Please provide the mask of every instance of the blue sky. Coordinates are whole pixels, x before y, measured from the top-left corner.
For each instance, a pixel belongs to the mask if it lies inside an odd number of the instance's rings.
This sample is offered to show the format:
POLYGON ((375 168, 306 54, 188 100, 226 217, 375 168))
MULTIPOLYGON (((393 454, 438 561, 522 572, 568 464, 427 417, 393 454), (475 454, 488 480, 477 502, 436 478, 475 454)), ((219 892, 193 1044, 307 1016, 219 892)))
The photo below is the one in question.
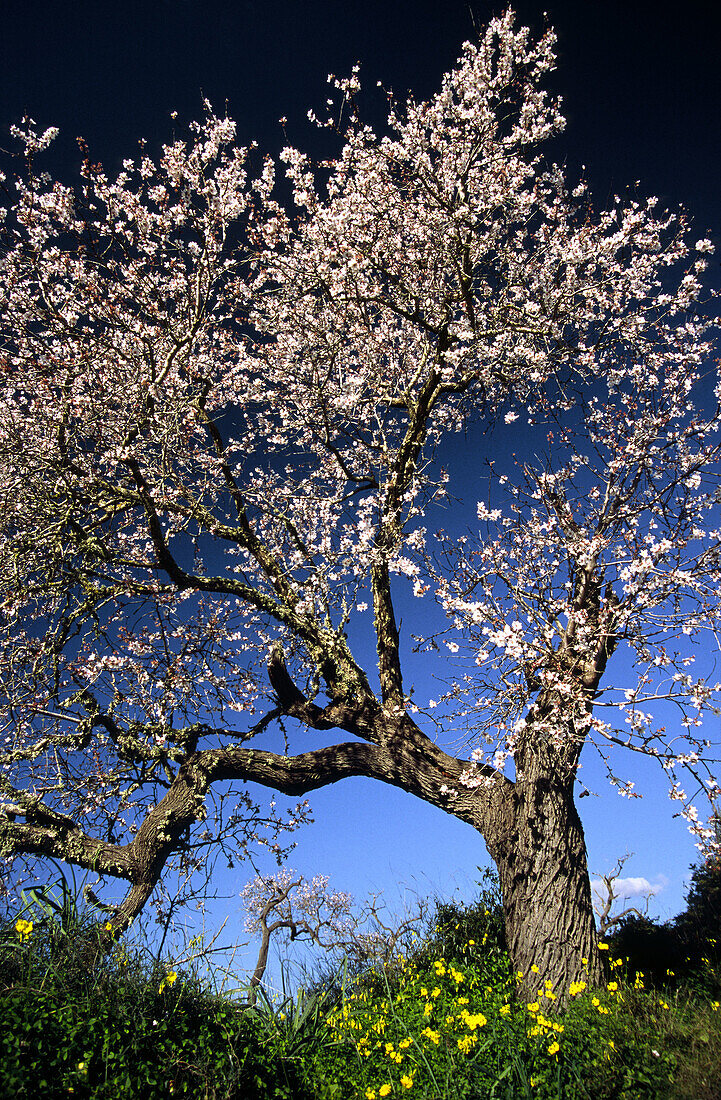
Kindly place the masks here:
MULTIPOLYGON (((124 4, 87 0, 66 4, 7 0, 3 16, 4 58, 0 74, 0 143, 5 144, 8 125, 27 111, 42 126, 59 125, 61 136, 56 155, 62 168, 77 162, 74 139, 81 134, 111 172, 134 148, 138 136, 155 143, 169 138, 171 110, 188 119, 199 113, 203 94, 238 120, 240 141, 256 138, 262 149, 276 154, 285 141, 277 119, 288 117, 288 138, 302 147, 314 139, 304 120, 307 109, 324 102, 326 74, 346 74, 357 60, 368 88, 380 80, 400 94, 408 87, 420 95, 431 94, 473 30, 466 0, 271 0, 129 0, 124 4)), ((578 0, 524 1, 515 5, 521 19, 541 31, 544 11, 559 34, 559 67, 552 84, 562 95, 569 128, 554 150, 575 175, 583 164, 600 206, 616 191, 640 181, 640 194, 657 194, 665 205, 685 204, 701 235, 716 238, 720 219, 719 170, 721 87, 717 54, 718 16, 698 0, 685 3, 578 0)), ((474 894, 478 866, 489 862, 480 838, 466 825, 399 791, 362 778, 316 792, 311 799, 316 823, 301 832, 291 865, 307 875, 328 874, 334 887, 352 892, 359 899, 382 890, 392 903, 406 887, 421 894, 474 894)), ((682 821, 674 819, 662 780, 651 765, 634 766, 645 799, 623 800, 613 792, 590 757, 583 760, 595 794, 580 803, 592 872, 607 872, 625 852, 632 852, 623 873, 663 885, 650 910, 665 919, 681 909, 689 866, 698 855, 682 821)), ((229 914, 228 936, 241 938, 242 910, 236 896, 247 878, 243 866, 216 878, 217 891, 237 899, 218 903, 212 918, 229 914)), ((479 27, 502 6, 479 1, 472 5, 479 27)), ((710 278, 718 286, 719 259, 714 260, 710 278)))

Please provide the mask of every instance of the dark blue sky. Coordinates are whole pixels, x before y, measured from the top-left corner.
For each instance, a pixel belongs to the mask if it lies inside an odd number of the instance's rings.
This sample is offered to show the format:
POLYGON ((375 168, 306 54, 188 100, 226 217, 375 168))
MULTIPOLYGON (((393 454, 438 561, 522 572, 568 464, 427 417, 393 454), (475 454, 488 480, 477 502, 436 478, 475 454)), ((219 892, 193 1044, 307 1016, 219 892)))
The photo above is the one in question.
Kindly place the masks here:
MULTIPOLYGON (((345 75, 358 60, 365 85, 372 90, 379 79, 401 96, 408 88, 425 97, 432 94, 474 29, 467 0, 64 0, 4 0, 0 28, 0 147, 9 148, 8 126, 27 112, 42 126, 57 125, 62 131, 55 158, 62 169, 77 163, 76 136, 87 139, 93 157, 113 173, 142 136, 153 146, 171 136, 171 110, 185 120, 200 115, 202 94, 238 121, 240 141, 258 140, 261 150, 275 154, 285 142, 277 119, 288 117, 288 140, 304 149, 318 138, 304 119, 308 108, 323 106, 328 72, 345 75)), ((639 180, 641 194, 654 194, 670 206, 685 204, 700 235, 718 239, 721 222, 721 38, 717 6, 708 1, 524 0, 515 6, 521 20, 541 32, 546 11, 559 36, 559 65, 552 84, 562 95, 569 129, 548 153, 567 162, 573 176, 584 163, 598 204, 639 180)), ((415 879, 421 889, 466 887, 485 855, 469 828, 399 792, 360 779, 319 793, 312 799, 318 824, 303 837, 295 864, 309 874, 330 873, 335 887, 364 893, 415 879)), ((682 825, 673 821, 666 797, 630 806, 612 794, 584 803, 592 870, 607 871, 627 846, 638 854, 624 873, 670 880, 659 906, 667 915, 681 906, 683 878, 695 853, 682 825)), ((503 5, 471 0, 476 23, 481 28, 503 5)), ((719 257, 713 258, 711 277, 718 284, 719 257)))
MULTIPOLYGON (((75 0, 67 4, 38 0, 4 0, 0 38, 0 134, 26 111, 42 125, 58 125, 68 142, 64 150, 72 156, 71 141, 80 134, 89 141, 93 155, 111 169, 134 150, 137 138, 164 139, 170 134, 169 112, 175 108, 183 119, 199 114, 201 91, 221 110, 226 100, 244 141, 254 137, 271 153, 283 142, 277 118, 289 117, 289 138, 302 147, 310 139, 304 123, 305 111, 324 102, 326 73, 344 74, 359 60, 368 88, 380 79, 398 93, 432 94, 443 71, 453 64, 463 40, 474 34, 470 8, 479 27, 502 5, 481 0, 290 0, 75 0)), ((523 0, 515 6, 521 19, 540 31, 546 13, 559 34, 559 69, 554 79, 565 100, 569 132, 557 145, 557 155, 586 164, 599 198, 636 180, 671 204, 685 203, 703 229, 718 226, 721 113, 720 19, 715 5, 702 0, 673 3, 668 0, 523 0)))

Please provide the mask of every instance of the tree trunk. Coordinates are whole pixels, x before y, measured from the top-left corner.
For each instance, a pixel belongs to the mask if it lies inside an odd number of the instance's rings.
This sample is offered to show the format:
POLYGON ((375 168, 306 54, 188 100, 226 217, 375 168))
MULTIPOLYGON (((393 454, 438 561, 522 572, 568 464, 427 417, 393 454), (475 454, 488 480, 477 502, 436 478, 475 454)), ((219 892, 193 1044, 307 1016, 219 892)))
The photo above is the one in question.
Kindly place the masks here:
POLYGON ((571 982, 583 981, 597 987, 604 981, 604 964, 598 948, 583 830, 573 799, 573 776, 559 774, 558 767, 543 767, 541 754, 535 753, 515 784, 515 828, 499 847, 490 842, 489 847, 498 867, 503 899, 508 949, 515 968, 522 976, 518 993, 524 1000, 535 1001, 550 981, 558 1004, 566 1001, 571 982))

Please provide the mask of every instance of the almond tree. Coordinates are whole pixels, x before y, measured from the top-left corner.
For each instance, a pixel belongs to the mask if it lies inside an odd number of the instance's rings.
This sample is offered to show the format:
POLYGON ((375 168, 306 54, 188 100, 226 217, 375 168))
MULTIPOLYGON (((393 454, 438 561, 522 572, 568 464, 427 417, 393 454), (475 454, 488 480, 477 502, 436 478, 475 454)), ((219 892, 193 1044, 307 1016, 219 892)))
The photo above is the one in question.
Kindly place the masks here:
POLYGON ((242 801, 248 781, 295 797, 350 776, 372 777, 417 795, 478 829, 499 869, 514 965, 564 986, 585 974, 601 979, 583 832, 573 797, 583 745, 655 755, 669 774, 672 794, 702 840, 705 833, 679 780, 686 768, 715 796, 698 727, 718 691, 701 656, 715 646, 719 567, 716 491, 720 416, 712 391, 710 326, 699 303, 707 240, 690 244, 684 219, 658 212, 656 201, 617 200, 605 211, 538 151, 564 122, 541 83, 555 64, 551 31, 535 43, 508 12, 470 45, 431 102, 390 103, 387 132, 379 136, 357 115, 358 75, 335 81, 328 129, 345 126, 337 159, 317 166, 292 147, 280 155, 293 195, 285 206, 276 196, 274 163, 234 144, 234 124, 211 113, 153 160, 144 149, 114 180, 86 157, 76 188, 52 181, 36 164, 55 132, 16 126, 27 169, 7 184, 0 293, 3 387, 0 417, 2 492, 3 853, 56 857, 129 884, 112 920, 117 935, 139 913, 173 855, 253 827, 242 801), (477 477, 478 527, 475 536, 434 529, 456 515, 459 471, 443 469, 450 437, 468 424, 489 447, 463 461, 477 477), (438 660, 444 695, 424 706, 404 676, 412 636, 438 660), (517 467, 493 454, 491 431, 520 426, 517 467), (378 661, 361 660, 348 638, 372 624, 378 661), (214 821, 218 794, 241 798, 240 807, 214 821), (397 599, 415 620, 400 640, 397 599), (267 748, 273 727, 285 736, 284 752, 267 748), (679 716, 666 734, 662 701, 679 716), (451 750, 460 731, 473 743, 451 750))
POLYGON ((355 931, 358 921, 352 911, 353 899, 349 894, 328 890, 328 877, 318 875, 309 881, 285 867, 272 876, 257 876, 245 886, 240 895, 249 914, 244 926, 249 933, 260 935, 259 952, 249 984, 249 1002, 255 1004, 257 999, 257 989, 262 983, 267 968, 271 938, 280 937, 283 942, 310 942, 326 950, 330 950, 344 943, 355 931))
POLYGON ((279 939, 286 946, 294 942, 311 942, 331 955, 332 964, 350 964, 352 970, 368 969, 374 966, 384 970, 397 964, 417 940, 428 915, 428 903, 423 899, 416 899, 414 906, 401 914, 388 914, 386 905, 379 895, 371 895, 359 908, 349 893, 330 890, 328 876, 318 875, 310 880, 285 867, 272 875, 258 875, 242 889, 240 896, 248 913, 245 930, 260 937, 259 952, 250 982, 250 1001, 256 1003, 257 987, 261 985, 267 968, 271 938, 279 939))

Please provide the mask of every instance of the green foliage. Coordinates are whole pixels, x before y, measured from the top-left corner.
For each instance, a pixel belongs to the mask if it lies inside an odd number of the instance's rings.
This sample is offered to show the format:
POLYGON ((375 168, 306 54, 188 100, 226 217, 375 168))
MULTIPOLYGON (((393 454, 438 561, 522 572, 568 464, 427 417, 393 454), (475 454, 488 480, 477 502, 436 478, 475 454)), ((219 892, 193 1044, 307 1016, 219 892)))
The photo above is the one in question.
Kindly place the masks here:
POLYGON ((157 964, 146 964, 140 954, 118 943, 110 954, 87 951, 93 927, 79 920, 73 936, 63 933, 60 912, 53 910, 37 923, 27 918, 40 913, 25 906, 23 915, 0 931, 0 1096, 21 1100, 50 1100, 67 1096, 108 1100, 147 1100, 171 1096, 204 1097, 214 1100, 300 1100, 307 1095, 301 1080, 301 1066, 270 1036, 266 1021, 259 1014, 210 994, 191 976, 157 964))
POLYGON ((702 863, 692 868, 691 883, 686 902, 686 910, 675 919, 674 928, 687 955, 696 963, 706 958, 713 957, 717 963, 721 961, 721 871, 721 855, 711 856, 702 863))
POLYGON ((629 971, 644 973, 646 983, 659 989, 677 986, 686 970, 678 937, 671 925, 660 925, 645 917, 632 917, 622 921, 608 937, 614 956, 626 959, 629 971))
POLYGON ((478 868, 481 874, 480 893, 472 903, 464 904, 437 898, 433 915, 423 944, 414 956, 418 962, 425 956, 430 959, 440 956, 450 960, 463 961, 469 956, 468 946, 483 945, 482 958, 506 952, 505 924, 499 880, 496 873, 492 870, 478 868))
POLYGON ((686 909, 670 922, 659 924, 646 918, 631 918, 623 921, 609 938, 615 953, 628 961, 629 971, 643 971, 647 981, 659 988, 681 986, 695 989, 713 999, 721 997, 721 970, 721 858, 715 854, 691 869, 691 883, 686 900, 686 909))
POLYGON ((623 959, 611 955, 609 984, 602 992, 578 981, 566 992, 544 982, 533 1002, 518 1003, 515 996, 517 978, 499 944, 486 929, 494 914, 484 897, 482 906, 438 905, 429 940, 388 979, 378 973, 359 978, 327 1020, 336 1042, 317 1053, 307 1070, 321 1100, 377 1100, 396 1096, 465 1100, 531 1098, 550 1100, 721 1100, 721 1004, 682 988, 673 994, 647 988, 643 973, 628 970, 623 959), (565 1009, 558 1010, 562 991, 570 996, 565 1009), (460 938, 469 928, 482 938, 460 938))
POLYGON ((150 1100, 181 1096, 211 1100, 368 1100, 403 1097, 438 1100, 721 1100, 721 1002, 707 993, 720 976, 710 951, 705 957, 706 983, 656 989, 644 972, 610 950, 610 982, 600 991, 578 982, 565 992, 544 981, 530 1003, 516 1000, 517 980, 499 937, 495 901, 486 891, 470 906, 438 902, 428 936, 411 955, 386 971, 380 968, 276 1002, 262 994, 254 1008, 213 994, 196 977, 117 942, 109 953, 87 951, 94 925, 57 893, 40 890, 17 918, 0 928, 0 1099, 35 1100, 75 1097, 91 1100, 150 1100), (563 993, 569 993, 566 1008, 558 1009, 563 993))
POLYGON ((310 1051, 317 1052, 322 1048, 332 1044, 333 1037, 327 1025, 327 1020, 337 999, 337 995, 334 990, 314 989, 310 991, 299 989, 295 997, 286 997, 279 1003, 275 1003, 261 987, 259 1001, 256 1007, 259 1022, 279 1057, 297 1063, 310 1051))

